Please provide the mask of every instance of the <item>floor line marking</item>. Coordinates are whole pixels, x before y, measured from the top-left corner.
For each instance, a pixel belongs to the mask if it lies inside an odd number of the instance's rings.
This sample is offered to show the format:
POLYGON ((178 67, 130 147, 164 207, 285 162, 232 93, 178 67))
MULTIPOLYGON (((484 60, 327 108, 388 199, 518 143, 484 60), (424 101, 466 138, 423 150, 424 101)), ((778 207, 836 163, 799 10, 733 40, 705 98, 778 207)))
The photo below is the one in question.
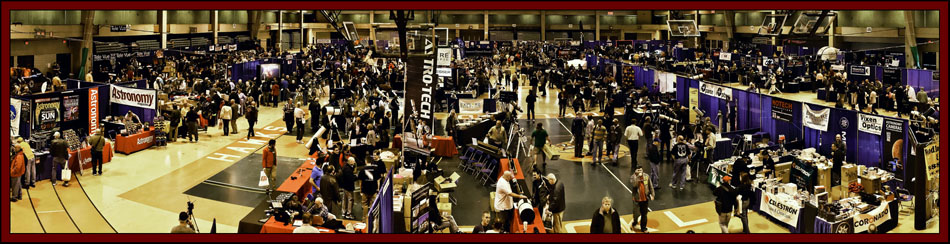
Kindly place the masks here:
POLYGON ((61 212, 65 212, 65 210, 52 210, 48 211, 38 211, 35 213, 39 214, 52 213, 61 212))
POLYGON ((600 164, 601 168, 602 167, 616 179, 626 190, 632 194, 632 190, 625 185, 612 171, 603 164, 600 164))
POLYGON ((684 227, 698 224, 707 222, 708 220, 704 218, 703 219, 699 219, 687 222, 684 222, 681 220, 670 211, 664 211, 664 214, 668 217, 681 228, 684 227))

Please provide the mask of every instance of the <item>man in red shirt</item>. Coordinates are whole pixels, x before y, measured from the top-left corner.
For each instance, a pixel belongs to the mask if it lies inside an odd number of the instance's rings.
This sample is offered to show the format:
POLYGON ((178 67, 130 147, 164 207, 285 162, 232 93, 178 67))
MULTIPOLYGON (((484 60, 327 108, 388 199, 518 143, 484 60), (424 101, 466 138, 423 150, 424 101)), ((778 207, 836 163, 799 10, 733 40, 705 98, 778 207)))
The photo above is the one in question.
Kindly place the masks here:
POLYGON ((271 138, 268 143, 263 152, 263 157, 262 166, 265 173, 268 178, 268 184, 267 193, 269 194, 274 188, 275 173, 276 159, 276 150, 275 146, 277 141, 271 138))
POLYGON ((25 173, 25 164, 26 158, 20 145, 18 144, 14 144, 14 151, 17 153, 11 162, 10 175, 10 183, 12 196, 11 197, 11 202, 15 202, 22 199, 21 183, 20 179, 25 173))

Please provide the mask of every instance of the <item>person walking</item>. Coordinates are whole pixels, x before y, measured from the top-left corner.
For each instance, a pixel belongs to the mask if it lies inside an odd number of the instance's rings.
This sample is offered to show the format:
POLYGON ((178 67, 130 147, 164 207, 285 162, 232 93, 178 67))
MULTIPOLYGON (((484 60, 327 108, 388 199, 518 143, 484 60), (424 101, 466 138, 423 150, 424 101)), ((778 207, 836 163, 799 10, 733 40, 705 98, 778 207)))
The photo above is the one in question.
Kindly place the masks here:
POLYGON ((602 163, 603 151, 603 147, 606 139, 607 129, 602 119, 598 119, 597 124, 593 131, 594 138, 593 136, 592 150, 594 151, 593 156, 594 158, 593 163, 595 164, 602 163))
POLYGON ((731 214, 736 204, 736 192, 734 187, 730 184, 731 178, 730 176, 722 176, 721 183, 714 191, 716 212, 719 216, 719 223, 722 233, 728 233, 728 225, 731 218, 731 214))
POLYGON ((535 131, 531 135, 534 141, 534 146, 532 152, 533 157, 535 157, 533 168, 540 170, 542 172, 546 172, 546 159, 547 155, 544 151, 545 144, 549 141, 548 134, 543 128, 543 123, 537 123, 535 131), (537 163, 539 156, 541 162, 539 169, 537 163))
POLYGON ((304 125, 305 125, 307 118, 307 114, 303 107, 302 102, 297 102, 293 112, 296 130, 297 128, 296 137, 297 143, 302 144, 303 133, 305 129, 304 125))
POLYGON ((619 214, 616 209, 612 208, 613 199, 606 195, 602 200, 602 204, 593 215, 590 226, 590 234, 617 234, 621 233, 621 224, 619 214))
POLYGON ((672 180, 670 186, 673 189, 680 188, 678 189, 683 190, 685 186, 686 169, 692 155, 692 151, 686 141, 684 137, 681 135, 677 137, 677 143, 673 147, 671 154, 672 154, 674 158, 674 162, 673 167, 674 172, 672 180))
POLYGON ((556 176, 552 173, 549 173, 546 178, 551 188, 548 198, 549 208, 553 215, 553 233, 567 233, 563 226, 562 220, 564 211, 566 210, 565 191, 563 183, 557 180, 556 176))
POLYGON ((97 129, 94 135, 92 135, 87 138, 87 142, 89 143, 92 148, 91 153, 92 163, 93 175, 102 175, 103 153, 103 149, 105 145, 105 140, 102 129, 97 129))
POLYGON ((226 103, 221 107, 220 111, 219 118, 221 118, 221 126, 223 130, 224 136, 228 136, 229 134, 230 122, 233 114, 231 105, 233 105, 233 103, 226 103))
POLYGON ((755 196, 753 185, 753 180, 749 173, 740 173, 739 175, 740 181, 739 179, 740 184, 736 188, 737 194, 741 197, 734 215, 741 219, 743 229, 743 233, 750 234, 749 223, 749 218, 748 214, 751 203, 751 199, 755 196))
POLYGON ((559 92, 558 99, 558 108, 559 114, 558 112, 558 117, 564 117, 566 113, 566 108, 569 107, 567 93, 562 91, 563 92, 559 92))
POLYGON ((537 96, 535 90, 531 89, 533 90, 530 90, 528 96, 527 96, 525 101, 527 106, 526 110, 527 114, 527 118, 532 121, 534 121, 536 117, 535 116, 535 104, 537 100, 537 96))
POLYGON ((197 131, 199 116, 197 113, 197 107, 191 106, 186 114, 185 120, 187 125, 187 131, 186 136, 189 140, 189 142, 197 142, 199 138, 198 139, 197 131))
POLYGON ((619 119, 615 118, 610 126, 608 130, 607 145, 607 156, 615 165, 619 165, 619 160, 620 145, 621 139, 625 131, 623 126, 619 123, 619 119))
POLYGON ((247 112, 246 111, 245 117, 248 123, 248 128, 247 137, 248 141, 251 137, 253 137, 257 136, 254 130, 254 126, 257 121, 258 117, 258 110, 256 102, 252 101, 250 105, 246 108, 247 112))
POLYGON ((641 128, 637 124, 637 120, 634 119, 630 125, 625 128, 623 133, 623 137, 626 138, 630 153, 632 165, 638 165, 639 138, 643 136, 643 132, 641 128))
POLYGON ((648 145, 648 159, 650 163, 651 169, 650 177, 651 179, 651 183, 655 189, 659 189, 660 187, 658 180, 659 165, 662 160, 661 153, 659 149, 660 145, 659 139, 655 139, 650 143, 648 145))
POLYGON ((19 144, 14 144, 14 155, 11 161, 10 172, 10 180, 11 194, 10 201, 15 202, 22 199, 22 195, 21 178, 25 173, 26 156, 24 154, 22 148, 19 144))
POLYGON ((262 154, 263 154, 262 161, 262 167, 268 179, 268 186, 266 190, 268 196, 272 190, 273 192, 276 173, 275 169, 277 161, 276 143, 276 139, 270 139, 262 154))
MULTIPOLYGON (((638 165, 634 165, 635 169, 634 173, 631 177, 632 191, 633 200, 637 209, 634 213, 633 222, 630 229, 636 229, 635 226, 639 223, 640 227, 640 231, 646 233, 647 231, 646 226, 648 221, 649 201, 654 200, 654 189, 655 185, 651 182, 652 177, 648 177, 643 171, 642 167, 638 165)), ((657 179, 652 179, 654 181, 657 179)))
POLYGON ((284 106, 283 109, 283 121, 285 122, 285 126, 288 134, 293 133, 294 125, 295 124, 294 117, 295 107, 292 101, 287 101, 284 106))
MULTIPOLYGON (((67 160, 69 156, 68 149, 68 145, 65 140, 62 139, 60 132, 54 132, 54 138, 50 145, 50 154, 53 159, 53 167, 51 167, 51 173, 50 180, 53 186, 55 186, 57 180, 56 176, 59 171, 67 167, 67 160)), ((63 186, 68 186, 70 181, 64 180, 63 186)))

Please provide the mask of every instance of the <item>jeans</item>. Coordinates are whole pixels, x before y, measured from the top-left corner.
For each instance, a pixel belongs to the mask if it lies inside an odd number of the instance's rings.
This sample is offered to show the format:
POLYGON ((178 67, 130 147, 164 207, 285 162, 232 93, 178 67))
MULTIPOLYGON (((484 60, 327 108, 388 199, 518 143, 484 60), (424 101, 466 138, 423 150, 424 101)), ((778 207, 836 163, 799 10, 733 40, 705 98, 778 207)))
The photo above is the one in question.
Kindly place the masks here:
POLYGON ((604 144, 604 140, 594 140, 592 149, 594 152, 594 163, 602 163, 603 152, 602 148, 604 144))
POLYGON ((224 135, 224 136, 228 136, 229 134, 229 128, 230 128, 229 124, 230 120, 228 119, 222 119, 222 127, 224 135))
POLYGON ((166 140, 167 140, 171 142, 176 142, 178 138, 178 131, 179 125, 177 124, 171 124, 170 127, 170 132, 166 140))
POLYGON ((638 162, 638 154, 639 144, 638 140, 627 140, 628 147, 630 151, 630 155, 632 164, 630 165, 634 165, 634 169, 638 162))
POLYGON ((575 149, 574 156, 579 158, 584 156, 583 155, 583 145, 584 139, 583 134, 575 134, 574 139, 575 149))
POLYGON ((186 137, 190 140, 188 141, 192 141, 192 137, 196 142, 198 141, 197 126, 197 122, 192 121, 187 123, 188 131, 186 137))
POLYGON ((740 211, 738 216, 736 217, 739 217, 742 223, 743 227, 743 233, 750 233, 748 219, 748 214, 751 200, 747 199, 743 199, 741 203, 742 204, 741 211, 740 211))
POLYGON ((352 215, 352 211, 355 199, 354 196, 354 192, 352 191, 348 191, 344 190, 343 193, 343 214, 346 215, 352 215))
POLYGON ((22 198, 22 187, 20 181, 22 176, 12 177, 12 175, 10 179, 11 193, 11 199, 18 199, 22 198))
POLYGON ((458 225, 453 216, 449 215, 443 217, 441 216, 429 216, 432 217, 438 217, 442 218, 442 224, 434 226, 434 230, 442 230, 446 228, 449 228, 451 232, 449 233, 455 233, 459 232, 459 228, 458 225))
POLYGON ((296 126, 297 131, 296 136, 296 140, 300 141, 303 137, 303 133, 305 128, 304 125, 304 123, 298 120, 297 119, 296 126))
POLYGON ((564 117, 566 113, 565 114, 567 106, 563 105, 560 105, 559 107, 559 111, 558 116, 560 117, 564 117))
POLYGON ((361 193, 361 200, 363 212, 363 219, 362 219, 364 222, 368 220, 368 215, 370 206, 376 195, 377 194, 371 194, 361 193))
POLYGON ((728 225, 731 219, 731 213, 727 212, 728 213, 719 213, 719 220, 720 226, 722 233, 729 233, 728 230, 728 225))
POLYGON ((253 120, 248 120, 248 124, 249 126, 248 130, 247 135, 248 138, 256 136, 254 129, 254 124, 257 122, 253 120))
POLYGON ((92 168, 94 173, 98 171, 98 174, 102 174, 102 168, 103 160, 102 151, 98 151, 92 150, 91 154, 92 162, 92 168))
POLYGON ((268 178, 268 190, 272 190, 274 189, 276 173, 275 167, 267 167, 269 168, 264 168, 265 173, 268 178))
MULTIPOLYGON (((58 179, 56 176, 62 169, 66 168, 66 166, 67 160, 63 158, 58 158, 54 157, 53 159, 53 163, 51 167, 51 175, 50 179, 51 183, 55 184, 58 179)), ((64 181, 67 182, 68 184, 68 181, 64 181)))
POLYGON ((534 105, 529 105, 527 108, 527 118, 530 120, 534 120, 536 115, 535 110, 535 109, 534 105))
POLYGON ((499 218, 499 220, 503 225, 503 230, 511 232, 511 226, 514 214, 514 209, 509 209, 507 210, 502 210, 496 213, 499 218))
POLYGON ((659 162, 655 162, 651 161, 650 164, 651 168, 650 179, 651 177, 651 182, 654 188, 658 188, 659 187, 658 178, 659 178, 658 173, 660 169, 659 168, 659 162))
POLYGON ((674 160, 674 170, 673 179, 671 183, 673 187, 684 188, 685 184, 686 171, 686 167, 689 161, 688 158, 680 158, 674 160))
POLYGON ((33 159, 27 159, 25 165, 25 173, 23 176, 25 185, 34 185, 36 180, 36 160, 35 158, 33 159))
POLYGON ((540 157, 540 163, 541 161, 540 167, 536 166, 534 166, 534 167, 542 172, 542 173, 545 172, 546 166, 546 159, 547 155, 545 153, 542 146, 540 149, 539 147, 534 147, 532 150, 532 157, 534 157, 534 162, 531 163, 537 165, 540 157))
POLYGON ((641 231, 646 231, 646 227, 648 220, 648 210, 649 210, 648 206, 649 201, 644 201, 642 202, 636 202, 637 207, 639 211, 634 211, 634 214, 633 219, 635 224, 639 223, 641 231), (638 219, 639 216, 639 221, 638 219))

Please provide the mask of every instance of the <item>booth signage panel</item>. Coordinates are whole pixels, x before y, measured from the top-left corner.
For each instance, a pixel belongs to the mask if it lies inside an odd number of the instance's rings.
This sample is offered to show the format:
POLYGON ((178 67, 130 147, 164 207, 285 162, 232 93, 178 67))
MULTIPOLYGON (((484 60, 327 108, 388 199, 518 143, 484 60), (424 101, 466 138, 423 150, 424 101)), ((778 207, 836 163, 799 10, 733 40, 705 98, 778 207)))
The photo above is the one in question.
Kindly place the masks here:
POLYGON ((890 219, 890 213, 889 202, 882 202, 880 206, 871 211, 867 213, 859 213, 853 217, 854 221, 854 233, 859 233, 869 231, 869 225, 880 226, 890 219))
POLYGON ((793 114, 794 104, 790 101, 776 98, 772 98, 772 105, 771 109, 772 113, 772 118, 783 121, 791 123, 793 119, 793 114))
POLYGON ((723 99, 728 101, 732 99, 733 93, 731 88, 715 85, 704 82, 700 82, 699 92, 703 94, 723 99))
POLYGON ((859 126, 858 128, 860 131, 876 135, 880 135, 883 129, 884 121, 883 117, 863 114, 859 114, 859 126))
POLYGON ((826 108, 821 110, 813 110, 806 104, 803 108, 803 125, 810 128, 822 131, 827 131, 830 118, 830 109, 826 108))
POLYGON ((89 126, 89 132, 92 132, 98 130, 99 120, 98 116, 99 114, 99 88, 88 88, 89 96, 89 102, 88 100, 89 108, 89 118, 88 122, 89 126))
POLYGON ((11 113, 10 118, 11 136, 19 136, 19 126, 21 119, 21 113, 22 101, 20 100, 11 98, 10 113, 11 113))
POLYGON ((111 85, 110 94, 110 99, 111 103, 116 103, 131 106, 150 109, 156 109, 157 95, 155 90, 151 90, 131 88, 121 87, 122 86, 111 85))
POLYGON ((760 210, 780 221, 791 226, 797 227, 799 216, 801 213, 801 208, 791 201, 785 201, 782 199, 777 197, 769 192, 762 192, 760 204, 760 210))

